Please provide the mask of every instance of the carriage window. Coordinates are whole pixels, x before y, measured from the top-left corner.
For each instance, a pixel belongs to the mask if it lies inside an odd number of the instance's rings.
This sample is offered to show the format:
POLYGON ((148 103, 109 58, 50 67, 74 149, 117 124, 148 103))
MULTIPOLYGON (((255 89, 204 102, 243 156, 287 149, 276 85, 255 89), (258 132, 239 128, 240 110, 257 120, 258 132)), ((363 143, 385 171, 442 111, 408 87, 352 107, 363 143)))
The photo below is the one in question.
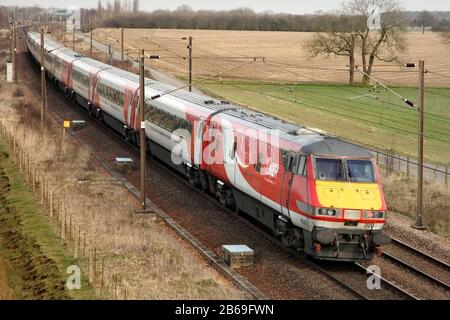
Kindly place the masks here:
POLYGON ((51 64, 52 62, 52 58, 49 54, 45 54, 45 62, 48 62, 46 63, 51 64))
POLYGON ((306 156, 302 156, 304 155, 300 156, 300 158, 297 173, 298 175, 302 175, 302 176, 306 175, 306 156))
POLYGON ((192 128, 191 122, 182 118, 176 116, 170 113, 160 109, 150 104, 146 103, 145 106, 145 116, 146 120, 150 121, 172 132, 177 129, 185 129, 191 132, 192 128))
POLYGON ((281 150, 282 156, 282 162, 285 169, 289 168, 288 167, 289 153, 289 152, 285 150, 281 150))
POLYGON ((294 173, 298 172, 297 171, 298 163, 298 159, 295 154, 289 154, 288 160, 289 158, 289 164, 288 171, 294 173))
MULTIPOLYGON (((101 83, 100 82, 97 86, 98 93, 103 97, 111 101, 120 106, 123 106, 124 102, 124 93, 117 90, 111 87, 105 85, 101 83)), ((83 75, 82 74, 83 80, 89 84, 89 79, 87 76, 83 75)))
POLYGON ((263 159, 263 154, 259 153, 258 156, 257 162, 255 166, 255 170, 258 172, 262 171, 261 170, 261 167, 263 159))
POLYGON ((347 160, 347 166, 348 180, 356 182, 375 182, 373 169, 372 162, 368 160, 347 160))
POLYGON ((326 159, 316 158, 316 179, 320 180, 343 181, 344 179, 343 171, 342 160, 336 159, 326 159))

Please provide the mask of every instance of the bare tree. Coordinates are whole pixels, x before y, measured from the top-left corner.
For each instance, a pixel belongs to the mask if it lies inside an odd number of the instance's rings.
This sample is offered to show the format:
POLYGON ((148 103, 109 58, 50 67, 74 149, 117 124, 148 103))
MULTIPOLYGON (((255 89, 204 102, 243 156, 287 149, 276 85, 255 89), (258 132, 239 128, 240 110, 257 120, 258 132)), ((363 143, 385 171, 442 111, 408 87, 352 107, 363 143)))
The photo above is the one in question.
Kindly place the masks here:
POLYGON ((323 55, 347 56, 349 59, 349 69, 350 67, 349 81, 350 85, 354 83, 355 63, 355 53, 357 45, 358 35, 356 32, 328 32, 324 33, 317 33, 310 39, 304 42, 304 48, 308 53, 312 57, 323 55))
POLYGON ((316 56, 321 54, 328 55, 333 54, 339 56, 348 56, 350 69, 350 83, 354 82, 354 67, 356 63, 355 55, 359 50, 361 57, 361 61, 364 73, 363 78, 363 83, 369 82, 375 60, 376 61, 392 62, 400 60, 398 55, 406 51, 406 41, 403 34, 406 30, 406 20, 401 12, 400 2, 397 0, 351 0, 344 4, 341 17, 341 23, 332 26, 330 31, 323 33, 316 33, 311 40, 307 41, 304 46, 311 56, 316 56), (378 7, 381 13, 381 21, 380 30, 374 31, 370 30, 367 23, 372 14, 374 6, 378 7))
POLYGON ((139 11, 139 0, 133 0, 133 6, 132 10, 135 14, 136 13, 139 11))
POLYGON ((347 12, 345 6, 344 9, 341 13, 338 23, 333 23, 336 21, 328 16, 324 16, 321 20, 322 28, 329 31, 316 33, 312 38, 304 42, 304 48, 311 57, 315 57, 321 55, 347 56, 349 60, 349 83, 354 85, 356 59, 356 55, 360 40, 359 37, 365 23, 360 17, 347 12))
POLYGON ((97 11, 97 16, 100 21, 103 17, 104 13, 104 8, 103 8, 101 0, 98 0, 97 11))
POLYGON ((189 5, 184 4, 179 6, 178 6, 175 11, 178 12, 190 13, 194 11, 193 10, 189 5))
POLYGON ((114 0, 113 11, 113 17, 118 17, 122 11, 121 3, 120 0, 114 0))
POLYGON ((417 17, 415 21, 415 25, 423 27, 422 28, 423 35, 425 32, 425 27, 433 26, 436 22, 436 18, 435 17, 431 12, 425 10, 421 12, 420 12, 417 17))
POLYGON ((403 34, 406 32, 407 22, 401 10, 401 5, 399 0, 352 0, 346 4, 347 11, 354 15, 363 17, 367 21, 371 15, 374 6, 379 8, 381 15, 381 19, 380 30, 372 32, 366 24, 364 30, 359 32, 361 51, 362 64, 364 73, 363 78, 363 83, 368 83, 373 69, 374 62, 377 60, 387 62, 399 62, 399 55, 407 50, 406 40, 403 34))

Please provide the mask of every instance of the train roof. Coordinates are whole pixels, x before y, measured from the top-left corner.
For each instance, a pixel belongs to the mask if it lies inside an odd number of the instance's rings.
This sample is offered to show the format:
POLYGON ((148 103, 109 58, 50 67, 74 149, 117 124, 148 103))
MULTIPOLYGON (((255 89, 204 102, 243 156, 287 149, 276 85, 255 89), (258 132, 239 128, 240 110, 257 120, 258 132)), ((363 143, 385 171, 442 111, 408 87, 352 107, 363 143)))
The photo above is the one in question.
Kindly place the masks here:
MULTIPOLYGON (((108 74, 115 75, 115 76, 123 78, 138 85, 139 85, 139 76, 133 73, 123 70, 120 69, 116 67, 112 67, 106 70, 105 70, 103 74, 108 74)), ((147 86, 152 84, 156 81, 146 78, 145 79, 145 86, 147 86)))
POLYGON ((347 157, 368 158, 372 158, 375 156, 368 150, 350 143, 333 138, 329 137, 325 137, 323 140, 312 143, 307 145, 302 148, 302 152, 318 156, 333 157, 337 156, 340 157, 347 157))
POLYGON ((87 57, 83 55, 65 47, 55 50, 55 54, 62 54, 74 60, 83 60, 87 59, 87 57))
MULTIPOLYGON (((47 52, 50 50, 52 51, 58 49, 65 48, 61 44, 53 40, 46 35, 44 35, 44 47, 47 52)), ((40 44, 40 33, 36 32, 28 32, 29 37, 33 40, 38 44, 40 44)))
MULTIPOLYGON (((229 103, 231 102, 216 99, 185 91, 180 90, 169 94, 178 98, 201 106, 222 114, 236 118, 246 123, 251 123, 255 127, 279 130, 280 138, 302 145, 301 150, 303 153, 321 156, 332 156, 345 157, 343 156, 362 158, 374 158, 373 154, 369 150, 327 135, 324 131, 290 123, 281 119, 229 103)), ((158 82, 154 82, 149 86, 163 93, 175 88, 158 82)))
POLYGON ((87 58, 82 60, 83 63, 95 68, 99 70, 109 69, 113 67, 109 65, 100 61, 87 57, 87 58))

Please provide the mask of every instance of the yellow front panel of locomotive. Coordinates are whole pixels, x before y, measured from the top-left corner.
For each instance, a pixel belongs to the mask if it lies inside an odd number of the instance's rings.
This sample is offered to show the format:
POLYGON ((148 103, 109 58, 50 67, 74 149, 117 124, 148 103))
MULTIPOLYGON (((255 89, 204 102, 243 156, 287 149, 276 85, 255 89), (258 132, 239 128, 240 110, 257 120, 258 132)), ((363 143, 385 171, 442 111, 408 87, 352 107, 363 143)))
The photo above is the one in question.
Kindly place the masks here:
POLYGON ((350 209, 373 210, 380 210, 382 207, 382 199, 379 187, 377 183, 362 183, 348 182, 324 181, 316 180, 316 189, 320 206, 327 208, 343 208, 350 209))

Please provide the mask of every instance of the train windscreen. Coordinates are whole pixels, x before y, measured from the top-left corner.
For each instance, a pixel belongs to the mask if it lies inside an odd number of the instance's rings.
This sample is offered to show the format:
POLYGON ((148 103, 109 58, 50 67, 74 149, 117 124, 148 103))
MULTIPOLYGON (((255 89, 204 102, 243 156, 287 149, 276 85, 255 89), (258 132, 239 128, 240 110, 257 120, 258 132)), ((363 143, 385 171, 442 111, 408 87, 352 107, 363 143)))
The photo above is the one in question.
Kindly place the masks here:
POLYGON ((338 159, 330 159, 316 158, 316 170, 317 174, 316 178, 320 180, 341 181, 345 180, 343 172, 343 165, 342 160, 338 159))
POLYGON ((360 182, 374 182, 374 174, 372 162, 368 160, 347 160, 347 173, 349 181, 360 182))
POLYGON ((359 182, 370 183, 375 182, 375 176, 372 161, 368 160, 350 160, 334 159, 316 158, 316 179, 327 181, 342 181, 359 182))

